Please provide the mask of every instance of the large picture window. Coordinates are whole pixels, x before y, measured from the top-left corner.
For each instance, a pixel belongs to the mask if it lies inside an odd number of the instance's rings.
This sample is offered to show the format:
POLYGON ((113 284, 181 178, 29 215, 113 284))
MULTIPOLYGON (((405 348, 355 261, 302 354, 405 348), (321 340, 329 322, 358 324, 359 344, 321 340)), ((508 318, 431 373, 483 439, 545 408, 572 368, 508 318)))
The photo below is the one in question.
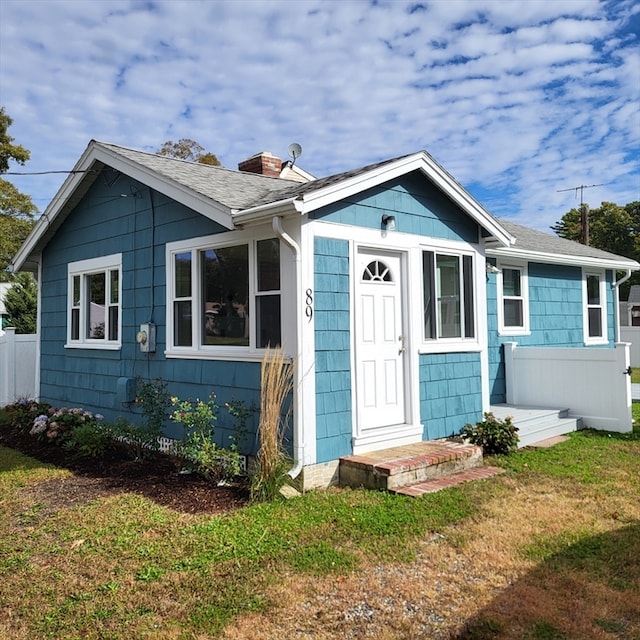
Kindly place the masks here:
POLYGON ((498 292, 498 299, 499 329, 501 334, 514 335, 529 333, 528 288, 528 279, 526 267, 500 264, 497 280, 498 292))
POLYGON ((268 345, 277 346, 281 341, 280 242, 275 237, 241 244, 199 247, 187 250, 180 249, 171 253, 171 267, 170 278, 172 294, 171 307, 172 311, 173 343, 170 347, 220 353, 227 349, 262 349, 268 345))
POLYGON ((475 320, 473 274, 473 258, 469 255, 460 255, 423 251, 423 295, 424 317, 424 340, 475 339, 475 320))
POLYGON ((121 253, 109 256, 71 263, 68 266, 68 318, 67 347, 104 348, 120 348, 121 318, 121 253))

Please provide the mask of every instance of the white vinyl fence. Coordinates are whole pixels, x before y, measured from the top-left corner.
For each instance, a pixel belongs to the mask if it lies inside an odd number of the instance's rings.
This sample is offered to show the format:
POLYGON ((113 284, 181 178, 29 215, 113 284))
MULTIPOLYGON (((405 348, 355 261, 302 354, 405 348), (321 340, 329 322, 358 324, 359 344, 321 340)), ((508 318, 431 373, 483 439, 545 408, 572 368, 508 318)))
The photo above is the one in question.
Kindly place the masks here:
POLYGON ((8 327, 0 338, 0 406, 4 406, 22 398, 36 399, 36 359, 37 335, 33 334, 16 335, 15 328, 8 327))
POLYGON ((632 367, 640 367, 640 326, 622 326, 620 329, 620 341, 625 342, 630 344, 630 363, 632 367))
POLYGON ((571 416, 582 417, 585 427, 621 432, 632 431, 630 374, 625 373, 630 365, 629 354, 630 348, 628 343, 617 343, 614 349, 598 348, 519 347, 516 343, 504 343, 507 403, 519 406, 542 407, 569 409, 571 416))

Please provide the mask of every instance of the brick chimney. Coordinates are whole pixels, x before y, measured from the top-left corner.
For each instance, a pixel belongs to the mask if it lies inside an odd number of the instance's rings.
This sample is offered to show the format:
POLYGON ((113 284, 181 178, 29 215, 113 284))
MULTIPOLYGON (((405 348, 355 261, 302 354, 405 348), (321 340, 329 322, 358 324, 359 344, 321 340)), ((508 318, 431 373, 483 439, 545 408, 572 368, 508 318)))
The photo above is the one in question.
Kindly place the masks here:
POLYGON ((279 178, 282 168, 282 162, 280 158, 273 156, 269 151, 264 151, 253 156, 239 163, 238 168, 239 171, 255 173, 271 177, 279 178))

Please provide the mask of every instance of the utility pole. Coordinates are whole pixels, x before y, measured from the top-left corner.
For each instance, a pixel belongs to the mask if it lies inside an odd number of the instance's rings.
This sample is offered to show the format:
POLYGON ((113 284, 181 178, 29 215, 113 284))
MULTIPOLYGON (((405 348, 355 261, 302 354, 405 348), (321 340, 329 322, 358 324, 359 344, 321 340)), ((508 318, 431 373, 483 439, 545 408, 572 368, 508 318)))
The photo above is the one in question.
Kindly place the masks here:
POLYGON ((575 191, 576 197, 579 189, 580 191, 580 209, 581 217, 582 243, 585 245, 589 246, 589 218, 588 220, 589 209, 588 205, 583 200, 583 195, 584 189, 602 186, 604 184, 597 184, 593 185, 582 185, 571 188, 559 190, 557 192, 575 191))

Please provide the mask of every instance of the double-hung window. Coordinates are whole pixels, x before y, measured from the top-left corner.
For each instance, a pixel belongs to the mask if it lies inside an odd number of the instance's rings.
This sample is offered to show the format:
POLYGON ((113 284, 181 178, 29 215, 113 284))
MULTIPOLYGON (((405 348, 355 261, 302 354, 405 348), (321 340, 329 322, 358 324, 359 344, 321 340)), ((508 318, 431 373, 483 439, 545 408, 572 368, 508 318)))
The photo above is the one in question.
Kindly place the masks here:
POLYGON ((585 303, 584 308, 584 324, 585 330, 584 334, 585 344, 603 343, 607 341, 606 300, 605 278, 603 272, 585 272, 583 279, 583 295, 585 303))
POLYGON ((499 332, 504 335, 529 334, 528 287, 528 278, 526 266, 519 266, 500 264, 497 278, 498 294, 498 306, 499 332))
POLYGON ((168 324, 171 329, 168 347, 175 352, 197 352, 202 355, 247 352, 281 344, 280 242, 276 237, 235 244, 210 243, 190 247, 188 243, 179 243, 169 248, 168 275, 170 300, 168 324))
POLYGON ((422 251, 423 287, 424 337, 426 341, 437 340, 464 340, 475 339, 475 322, 473 260, 471 255, 429 251, 422 251))
POLYGON ((70 263, 68 265, 68 300, 67 347, 76 347, 102 349, 115 349, 121 347, 121 285, 122 257, 120 253, 108 256, 70 263))

